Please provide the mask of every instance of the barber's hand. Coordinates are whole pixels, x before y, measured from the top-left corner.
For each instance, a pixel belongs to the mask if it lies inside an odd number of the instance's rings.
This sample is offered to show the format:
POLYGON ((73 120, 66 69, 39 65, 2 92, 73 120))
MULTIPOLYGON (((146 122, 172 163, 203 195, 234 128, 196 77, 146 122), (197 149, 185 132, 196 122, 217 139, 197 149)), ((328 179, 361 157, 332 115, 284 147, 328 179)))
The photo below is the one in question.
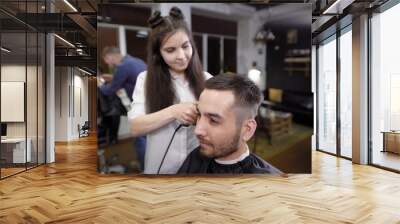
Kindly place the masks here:
POLYGON ((197 112, 196 105, 195 103, 182 103, 178 104, 175 104, 171 106, 171 108, 173 115, 177 120, 183 124, 187 124, 192 125, 196 123, 198 114, 197 112))
POLYGON ((105 82, 103 78, 101 76, 97 78, 97 86, 100 87, 103 85, 104 85, 105 82))
POLYGON ((103 73, 101 76, 104 80, 108 82, 112 81, 113 76, 111 75, 113 74, 103 73))

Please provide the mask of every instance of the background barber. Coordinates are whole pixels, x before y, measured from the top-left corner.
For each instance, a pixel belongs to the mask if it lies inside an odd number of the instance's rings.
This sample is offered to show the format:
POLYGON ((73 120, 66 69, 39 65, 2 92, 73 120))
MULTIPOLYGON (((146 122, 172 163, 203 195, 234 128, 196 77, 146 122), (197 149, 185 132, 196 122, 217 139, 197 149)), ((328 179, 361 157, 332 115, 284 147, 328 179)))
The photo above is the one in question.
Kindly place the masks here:
MULTIPOLYGON (((105 80, 109 82, 99 87, 102 94, 109 96, 116 94, 120 91, 125 91, 124 95, 128 97, 131 102, 132 100, 132 95, 136 84, 137 78, 139 74, 147 69, 147 67, 143 60, 129 55, 122 55, 119 48, 115 47, 105 47, 102 52, 102 56, 105 63, 113 70, 113 74, 102 74, 101 77, 105 80)), ((144 159, 146 144, 146 140, 144 136, 140 136, 135 139, 135 148, 137 153, 138 159, 141 165, 142 171, 144 167, 144 159)), ((112 130, 117 131, 114 134, 118 135, 118 130, 120 122, 120 115, 116 115, 108 119, 111 119, 107 122, 112 126, 112 130)))

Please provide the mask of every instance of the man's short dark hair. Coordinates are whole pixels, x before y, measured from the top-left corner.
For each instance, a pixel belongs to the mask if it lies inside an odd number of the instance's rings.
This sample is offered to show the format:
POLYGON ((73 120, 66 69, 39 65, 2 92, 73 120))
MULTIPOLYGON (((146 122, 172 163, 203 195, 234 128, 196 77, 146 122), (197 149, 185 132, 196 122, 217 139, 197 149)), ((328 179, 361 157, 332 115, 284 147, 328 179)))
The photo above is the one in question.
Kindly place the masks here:
POLYGON ((106 55, 113 54, 121 54, 121 52, 119 48, 114 46, 108 46, 104 48, 103 47, 102 53, 102 57, 105 57, 106 55))
POLYGON ((236 107, 245 109, 247 117, 255 118, 257 114, 259 106, 263 100, 263 96, 260 90, 254 82, 247 77, 235 74, 222 74, 211 78, 206 81, 205 85, 205 89, 218 90, 224 91, 225 90, 232 91, 234 95, 235 99, 234 107, 236 107))

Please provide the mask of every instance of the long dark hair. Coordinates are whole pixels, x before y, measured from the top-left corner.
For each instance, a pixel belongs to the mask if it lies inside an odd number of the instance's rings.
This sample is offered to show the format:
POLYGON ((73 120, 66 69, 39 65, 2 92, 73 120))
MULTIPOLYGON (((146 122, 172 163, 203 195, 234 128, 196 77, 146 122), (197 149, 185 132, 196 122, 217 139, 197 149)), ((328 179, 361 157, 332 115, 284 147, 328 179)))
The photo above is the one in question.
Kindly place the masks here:
POLYGON ((198 99, 202 90, 203 90, 205 81, 202 67, 192 35, 184 19, 182 12, 177 7, 173 7, 170 11, 169 16, 162 17, 159 11, 155 11, 148 21, 152 29, 149 36, 147 65, 148 64, 147 76, 145 84, 146 110, 147 113, 152 113, 160 110, 172 105, 176 99, 176 94, 171 79, 171 75, 169 71, 169 67, 165 62, 160 52, 162 42, 166 37, 175 33, 179 30, 184 31, 188 37, 193 50, 193 53, 190 61, 185 71, 185 78, 188 80, 190 88, 195 97, 198 99))

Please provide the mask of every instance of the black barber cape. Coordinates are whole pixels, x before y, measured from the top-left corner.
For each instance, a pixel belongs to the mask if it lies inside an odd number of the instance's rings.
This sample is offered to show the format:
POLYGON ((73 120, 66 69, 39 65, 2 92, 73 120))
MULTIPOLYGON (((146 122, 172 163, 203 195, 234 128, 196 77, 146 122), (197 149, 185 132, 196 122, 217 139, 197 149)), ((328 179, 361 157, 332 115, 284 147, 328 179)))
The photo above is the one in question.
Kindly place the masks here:
POLYGON ((226 165, 217 163, 213 158, 208 158, 204 156, 200 153, 200 148, 198 147, 190 153, 178 171, 178 174, 236 174, 252 174, 250 173, 259 174, 282 174, 282 172, 276 168, 266 162, 255 154, 251 153, 244 159, 234 164, 230 164, 226 165))

